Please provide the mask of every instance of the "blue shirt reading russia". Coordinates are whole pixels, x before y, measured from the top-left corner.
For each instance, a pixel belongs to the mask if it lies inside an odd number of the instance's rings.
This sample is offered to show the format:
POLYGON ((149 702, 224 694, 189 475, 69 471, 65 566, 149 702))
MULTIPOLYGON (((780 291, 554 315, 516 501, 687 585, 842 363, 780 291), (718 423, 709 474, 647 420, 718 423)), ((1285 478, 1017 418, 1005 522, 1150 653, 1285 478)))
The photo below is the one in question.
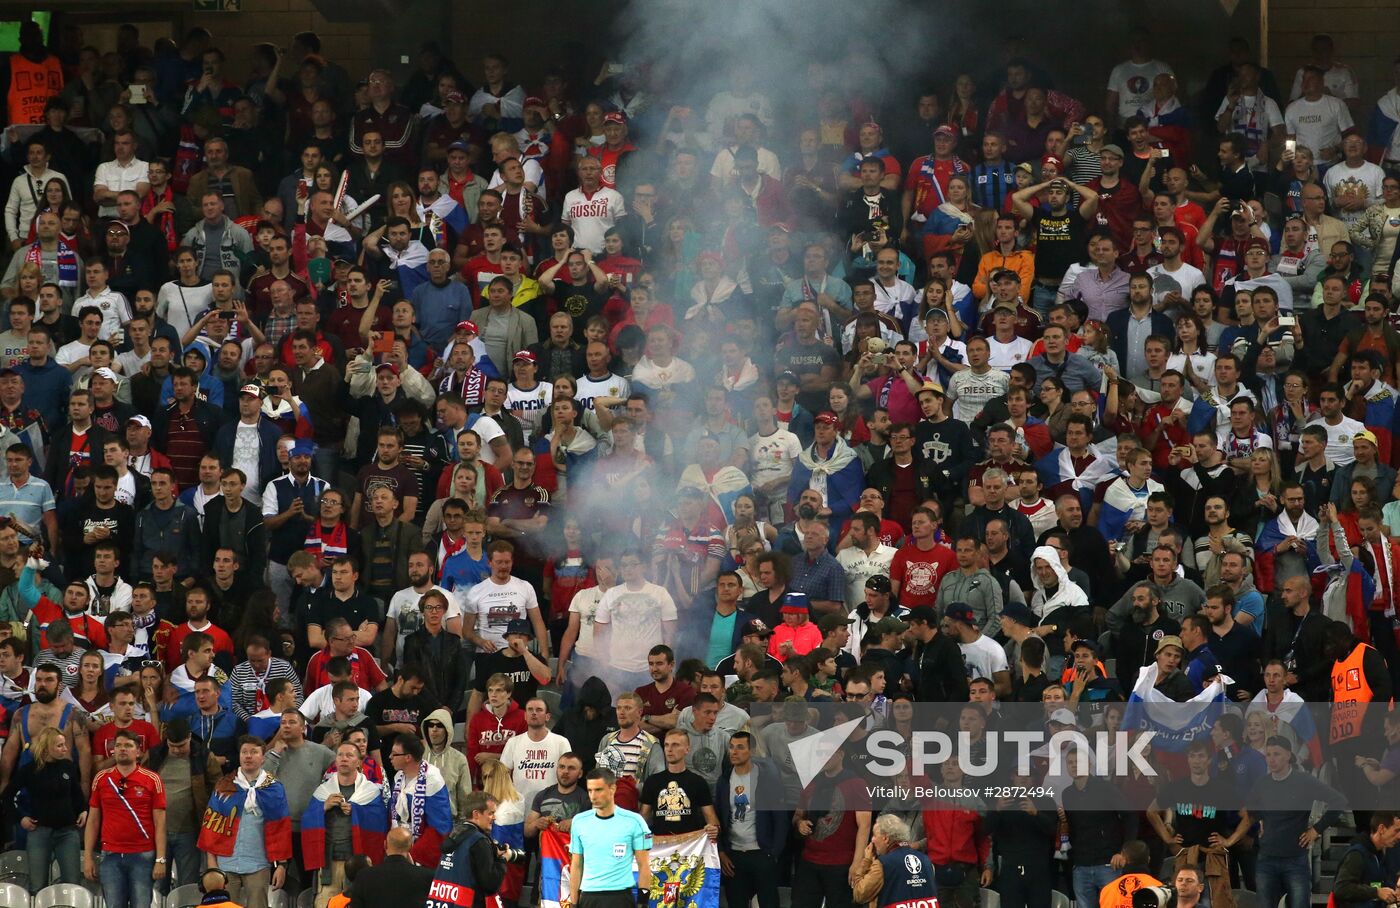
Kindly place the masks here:
POLYGON ((580 892, 608 892, 635 888, 634 853, 639 850, 649 850, 652 846, 652 835, 641 815, 617 806, 610 817, 600 817, 594 809, 575 816, 571 827, 570 854, 582 854, 584 861, 580 892))

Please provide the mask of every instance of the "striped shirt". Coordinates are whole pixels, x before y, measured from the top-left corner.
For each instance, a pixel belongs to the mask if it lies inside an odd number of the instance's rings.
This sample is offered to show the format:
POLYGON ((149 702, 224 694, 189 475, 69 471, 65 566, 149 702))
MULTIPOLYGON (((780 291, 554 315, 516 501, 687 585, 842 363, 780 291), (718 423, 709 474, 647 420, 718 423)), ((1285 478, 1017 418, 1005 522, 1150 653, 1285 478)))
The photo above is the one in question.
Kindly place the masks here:
MULTIPOLYGON (((45 480, 31 475, 24 480, 23 485, 16 486, 14 482, 8 479, 0 483, 0 513, 13 518, 27 527, 38 530, 41 526, 44 514, 55 510, 56 506, 55 497, 51 488, 45 480)), ((22 542, 29 543, 34 541, 29 537, 21 535, 22 542)))
POLYGON ((985 163, 974 166, 972 176, 972 199, 977 204, 992 211, 1000 211, 1005 198, 1015 191, 1015 168, 1009 163, 1004 161, 997 163, 985 163))
POLYGON ((264 670, 260 673, 253 668, 250 662, 244 661, 234 668, 229 679, 233 711, 245 722, 254 714, 270 705, 270 701, 265 692, 269 682, 278 678, 286 678, 292 682, 298 704, 302 703, 303 693, 299 677, 289 661, 273 656, 264 670))

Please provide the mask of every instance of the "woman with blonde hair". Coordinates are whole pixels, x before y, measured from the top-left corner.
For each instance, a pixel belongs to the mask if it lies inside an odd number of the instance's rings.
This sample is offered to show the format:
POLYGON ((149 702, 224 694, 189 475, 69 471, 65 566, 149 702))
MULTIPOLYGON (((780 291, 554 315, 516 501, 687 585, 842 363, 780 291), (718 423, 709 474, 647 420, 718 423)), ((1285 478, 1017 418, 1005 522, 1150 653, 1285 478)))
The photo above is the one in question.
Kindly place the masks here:
POLYGON ((1275 450, 1263 448, 1256 450, 1250 455, 1248 477, 1241 485, 1231 509, 1231 514, 1239 516, 1238 528, 1252 537, 1257 537, 1257 530, 1277 516, 1281 507, 1282 474, 1275 450))
MULTIPOLYGON (((529 807, 513 783, 510 769, 497 759, 488 759, 481 768, 482 790, 498 804, 491 833, 493 840, 499 845, 507 845, 524 850, 524 821, 529 807)), ((508 862, 506 875, 498 892, 503 901, 516 902, 519 898, 523 883, 525 868, 525 862, 508 862)))
POLYGON ((458 463, 453 468, 447 495, 434 501, 425 515, 422 536, 425 546, 432 542, 443 529, 442 510, 448 500, 455 498, 467 503, 470 509, 479 506, 484 502, 477 501, 477 490, 478 476, 474 466, 458 463))
POLYGON ((36 734, 30 745, 32 760, 19 768, 12 781, 14 804, 20 817, 20 825, 27 833, 26 846, 29 862, 29 881, 32 893, 48 886, 50 865, 56 860, 59 866, 58 883, 81 883, 81 828, 87 817, 87 800, 82 791, 80 772, 72 757, 67 737, 56 728, 48 727, 36 734))

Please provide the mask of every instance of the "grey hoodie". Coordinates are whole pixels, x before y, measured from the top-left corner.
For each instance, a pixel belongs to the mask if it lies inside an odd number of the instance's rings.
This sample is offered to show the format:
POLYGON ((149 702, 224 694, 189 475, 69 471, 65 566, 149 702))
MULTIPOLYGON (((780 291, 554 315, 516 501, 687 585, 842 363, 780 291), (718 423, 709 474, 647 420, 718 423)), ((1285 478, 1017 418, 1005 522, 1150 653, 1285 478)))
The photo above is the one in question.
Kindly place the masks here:
POLYGON ((1001 587, 995 578, 986 569, 979 569, 970 575, 959 569, 946 574, 940 582, 935 605, 942 613, 950 603, 964 603, 971 607, 982 633, 993 637, 1000 631, 1000 616, 1004 605, 1001 587))
MULTIPOLYGON (((1161 598, 1160 613, 1180 623, 1184 618, 1197 613, 1205 600, 1204 591, 1191 580, 1175 576, 1172 581, 1165 585, 1155 585, 1161 598)), ((1132 611, 1132 589, 1130 588, 1110 609, 1107 615, 1107 626, 1110 631, 1116 632, 1122 628, 1130 618, 1132 611)))

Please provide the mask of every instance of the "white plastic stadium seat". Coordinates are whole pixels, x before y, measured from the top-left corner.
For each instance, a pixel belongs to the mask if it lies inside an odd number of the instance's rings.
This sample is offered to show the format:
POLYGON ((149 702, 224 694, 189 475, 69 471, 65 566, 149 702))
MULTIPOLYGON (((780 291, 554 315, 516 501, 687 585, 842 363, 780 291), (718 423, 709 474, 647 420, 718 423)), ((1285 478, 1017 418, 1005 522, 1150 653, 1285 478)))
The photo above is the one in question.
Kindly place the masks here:
POLYGON ((1051 895, 1051 908, 1071 908, 1072 900, 1069 896, 1056 890, 1052 890, 1051 895))
POLYGON ((33 908, 94 908, 96 900, 91 892, 82 886, 74 884, 58 883, 47 887, 33 897, 33 908))
POLYGON ((11 850, 0 854, 0 881, 19 883, 27 888, 30 875, 30 866, 27 852, 20 850, 11 850))
POLYGON ((192 908, 199 905, 204 896, 197 883, 183 885, 173 888, 166 898, 165 908, 192 908))
POLYGON ((0 904, 8 908, 30 908, 30 896, 26 888, 14 882, 0 882, 0 904))

